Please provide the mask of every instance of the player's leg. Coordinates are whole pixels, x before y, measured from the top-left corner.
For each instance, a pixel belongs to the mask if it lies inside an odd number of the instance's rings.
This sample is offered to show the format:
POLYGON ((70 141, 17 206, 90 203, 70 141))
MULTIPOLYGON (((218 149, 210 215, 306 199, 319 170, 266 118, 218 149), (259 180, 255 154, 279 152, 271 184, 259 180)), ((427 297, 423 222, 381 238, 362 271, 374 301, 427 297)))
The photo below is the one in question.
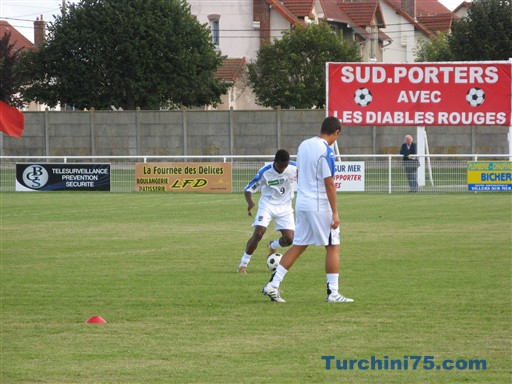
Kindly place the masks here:
POLYGON ((285 302, 285 300, 281 298, 279 288, 286 274, 300 256, 306 249, 308 245, 296 245, 294 244, 286 251, 281 260, 276 270, 272 275, 270 281, 263 287, 262 292, 266 295, 270 297, 272 301, 281 302, 285 302))
POLYGON ((264 235, 269 224, 272 218, 272 215, 267 208, 259 208, 256 214, 253 224, 254 229, 253 234, 246 244, 245 250, 238 268, 238 273, 247 273, 247 266, 249 263, 253 254, 257 248, 259 243, 264 235))
MULTIPOLYGON (((319 246, 324 245, 326 250, 325 267, 327 282, 327 301, 332 302, 350 302, 354 301, 339 294, 339 265, 340 243, 340 228, 331 229, 332 217, 332 213, 327 211, 325 212, 307 212, 307 220, 309 228, 309 235, 305 238, 299 234, 299 228, 293 244, 302 242, 319 246)), ((297 222, 297 229, 299 227, 297 222)))
POLYGON ((276 270, 272 275, 270 280, 263 288, 262 292, 266 295, 270 297, 272 301, 284 302, 280 295, 279 287, 289 269, 292 267, 295 262, 306 249, 308 245, 308 238, 309 228, 307 214, 303 212, 297 212, 297 229, 295 232, 294 243, 284 254, 276 270), (296 243, 297 238, 300 241, 304 241, 304 244, 300 243, 296 243))
POLYGON ((258 245, 266 231, 266 227, 259 225, 255 225, 253 233, 251 237, 247 242, 245 250, 238 267, 238 273, 247 273, 247 267, 251 259, 253 254, 257 248, 258 245))
POLYGON ((325 269, 327 274, 335 274, 339 273, 339 251, 340 247, 339 244, 337 245, 329 245, 325 246, 326 250, 326 252, 325 269))
POLYGON ((251 237, 247 242, 245 252, 252 255, 257 248, 258 245, 265 233, 267 228, 264 226, 258 225, 254 227, 254 231, 252 236, 251 237))
POLYGON ((281 237, 268 243, 268 250, 269 254, 274 253, 279 249, 281 248, 285 248, 291 245, 293 241, 294 234, 294 230, 284 229, 279 231, 281 232, 281 237))
POLYGON ((268 247, 269 254, 273 253, 280 248, 284 248, 290 246, 293 241, 295 229, 295 223, 293 213, 293 211, 290 206, 290 209, 285 211, 281 214, 274 217, 276 231, 277 230, 281 232, 281 237, 278 239, 269 242, 268 247))
POLYGON ((311 240, 311 230, 310 226, 311 224, 309 216, 310 212, 297 212, 296 221, 296 229, 293 235, 293 244, 283 255, 278 267, 284 268, 286 272, 292 267, 295 262, 306 249, 309 244, 314 244, 311 240))
POLYGON ((279 264, 281 266, 287 271, 290 270, 293 265, 306 249, 308 245, 296 245, 294 244, 285 252, 279 264))
POLYGON ((327 282, 327 302, 352 302, 355 300, 345 297, 339 293, 339 256, 340 252, 339 237, 339 231, 330 231, 335 233, 332 235, 336 238, 336 232, 338 233, 338 237, 337 244, 326 245, 326 255, 325 266, 327 282))

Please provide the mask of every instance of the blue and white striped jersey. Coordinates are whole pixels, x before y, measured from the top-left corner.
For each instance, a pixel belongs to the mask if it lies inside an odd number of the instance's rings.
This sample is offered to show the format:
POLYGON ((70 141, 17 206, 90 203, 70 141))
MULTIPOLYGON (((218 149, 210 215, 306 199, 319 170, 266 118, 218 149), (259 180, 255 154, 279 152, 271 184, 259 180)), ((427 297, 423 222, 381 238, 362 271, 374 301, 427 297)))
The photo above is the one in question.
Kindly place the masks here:
POLYGON ((259 170, 254 178, 243 190, 253 193, 261 190, 261 195, 259 203, 260 208, 264 204, 273 204, 278 205, 289 204, 291 205, 296 187, 297 177, 297 167, 295 161, 290 161, 289 165, 281 174, 276 171, 273 166, 273 163, 266 165, 259 170))

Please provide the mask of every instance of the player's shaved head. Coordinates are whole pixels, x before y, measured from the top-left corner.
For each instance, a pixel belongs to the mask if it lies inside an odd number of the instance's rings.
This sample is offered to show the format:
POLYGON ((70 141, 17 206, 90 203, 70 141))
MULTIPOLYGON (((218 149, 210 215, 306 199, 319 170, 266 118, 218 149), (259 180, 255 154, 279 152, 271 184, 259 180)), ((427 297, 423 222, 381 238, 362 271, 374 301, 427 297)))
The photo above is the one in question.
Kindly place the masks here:
POLYGON ((290 154, 284 149, 280 149, 276 152, 275 156, 274 161, 278 161, 284 163, 288 163, 290 160, 290 154))

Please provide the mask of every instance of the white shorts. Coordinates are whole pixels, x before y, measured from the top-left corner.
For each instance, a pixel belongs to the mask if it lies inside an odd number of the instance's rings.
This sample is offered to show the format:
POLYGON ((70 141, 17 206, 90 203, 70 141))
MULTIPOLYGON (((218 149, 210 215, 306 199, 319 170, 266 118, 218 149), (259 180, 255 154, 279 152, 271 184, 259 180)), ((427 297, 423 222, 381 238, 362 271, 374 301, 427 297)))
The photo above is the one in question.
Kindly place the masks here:
POLYGON ((295 230, 295 224, 293 212, 294 212, 291 206, 287 206, 275 205, 268 204, 263 207, 259 207, 252 226, 262 226, 267 228, 272 220, 274 220, 274 226, 276 231, 284 230, 287 229, 291 230, 295 230))
POLYGON ((340 228, 334 229, 331 228, 332 218, 332 213, 328 211, 317 212, 305 211, 298 211, 296 214, 296 229, 294 237, 293 244, 302 246, 309 245, 325 246, 328 245, 340 245, 340 228))

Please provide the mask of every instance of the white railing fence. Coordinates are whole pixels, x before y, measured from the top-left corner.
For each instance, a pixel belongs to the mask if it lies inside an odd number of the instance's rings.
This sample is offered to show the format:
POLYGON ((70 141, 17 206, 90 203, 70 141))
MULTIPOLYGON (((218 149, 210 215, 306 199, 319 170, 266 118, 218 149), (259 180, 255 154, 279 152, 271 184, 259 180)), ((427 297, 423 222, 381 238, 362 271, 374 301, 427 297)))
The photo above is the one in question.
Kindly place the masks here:
MULTIPOLYGON (((0 156, 0 192, 15 192, 16 163, 111 163, 111 192, 135 192, 135 164, 145 162, 232 162, 232 178, 233 192, 242 192, 246 184, 250 181, 261 166, 266 162, 272 161, 273 156, 203 156, 53 156, 0 156)), ((434 193, 467 192, 467 162, 472 161, 509 161, 510 155, 482 154, 468 154, 466 155, 425 155, 420 158, 421 167, 418 169, 419 193, 434 193)), ((403 165, 402 156, 385 154, 383 155, 338 155, 339 161, 364 161, 365 167, 365 193, 405 193, 409 191, 408 182, 403 165)))

